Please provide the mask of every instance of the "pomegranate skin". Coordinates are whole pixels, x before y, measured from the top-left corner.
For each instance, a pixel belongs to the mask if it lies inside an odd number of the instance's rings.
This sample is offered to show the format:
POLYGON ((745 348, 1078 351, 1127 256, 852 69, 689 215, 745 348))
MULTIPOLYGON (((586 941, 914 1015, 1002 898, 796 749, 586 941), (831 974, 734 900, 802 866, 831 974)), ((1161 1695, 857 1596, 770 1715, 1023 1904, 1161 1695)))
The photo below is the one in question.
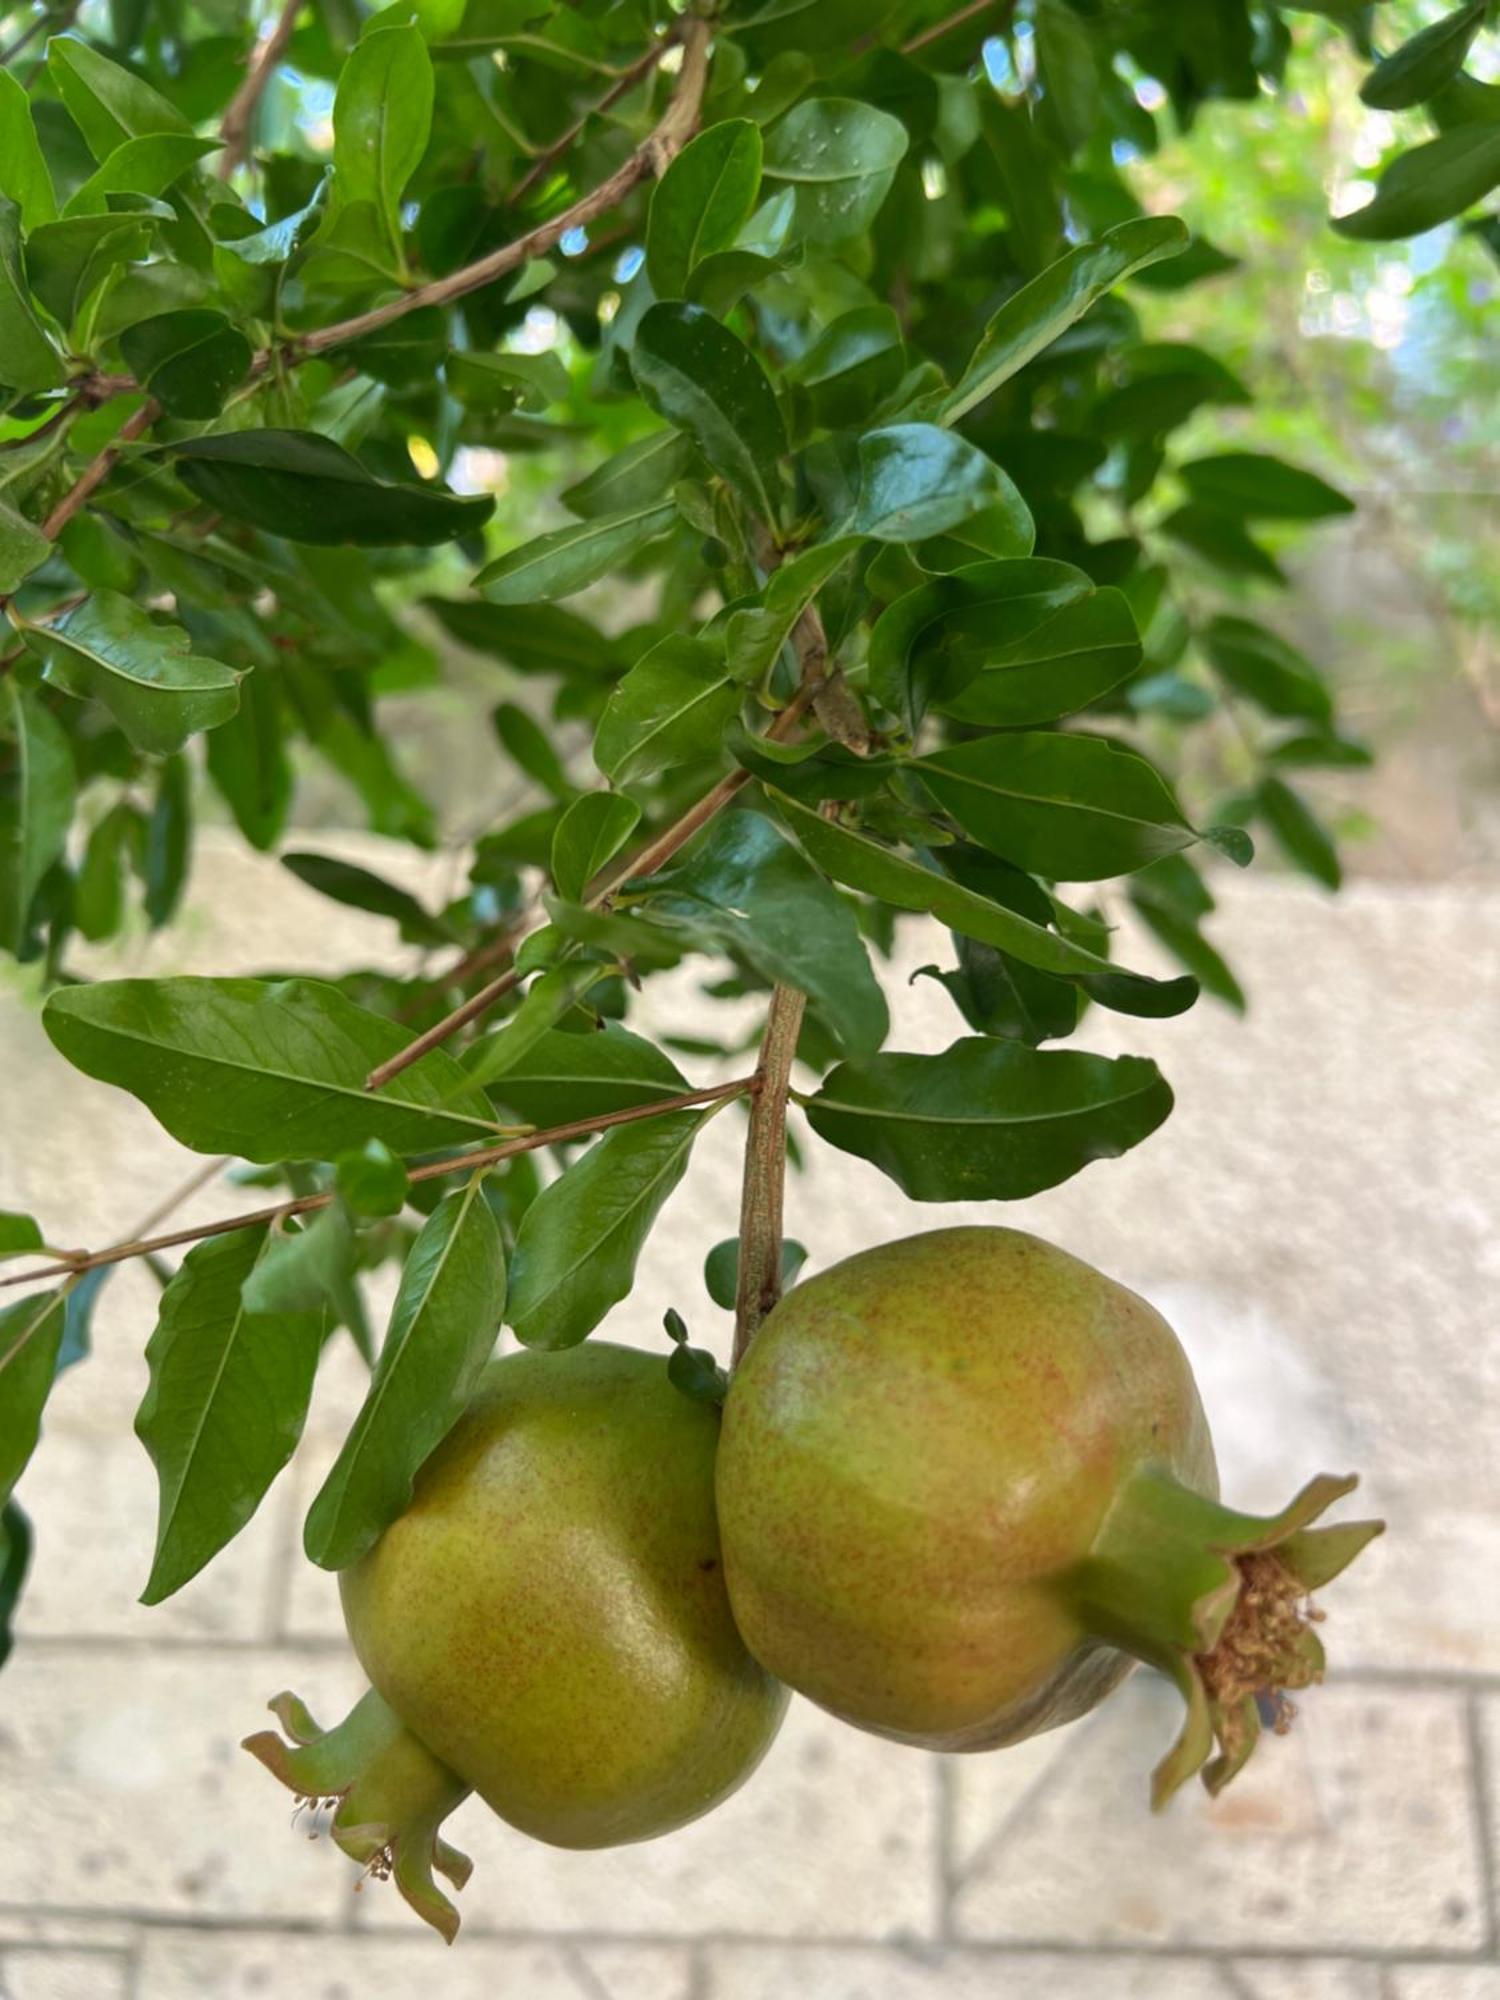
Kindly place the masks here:
POLYGON ((1071 1583, 1133 1473, 1148 1465, 1212 1500, 1219 1488, 1210 1437, 1186 1358, 1170 1327, 1144 1300, 1067 1253, 1019 1230, 974 1227, 937 1231, 864 1252, 798 1286, 770 1314, 737 1372, 726 1404, 717 1475, 720 1526, 733 1613, 750 1650, 772 1674, 845 1720, 890 1738, 946 1750, 990 1749, 1077 1717, 1106 1695, 1131 1669, 1131 1655, 1099 1636, 1071 1583))
POLYGON ((731 1618, 721 1564, 712 1481, 720 1413, 673 1388, 662 1357, 597 1341, 561 1354, 522 1352, 491 1362, 468 1411, 421 1471, 410 1508, 339 1581, 350 1638, 373 1687, 419 1741, 511 1824, 551 1844, 582 1849, 652 1838, 709 1811, 749 1776, 775 1736, 788 1696, 748 1654, 731 1618))

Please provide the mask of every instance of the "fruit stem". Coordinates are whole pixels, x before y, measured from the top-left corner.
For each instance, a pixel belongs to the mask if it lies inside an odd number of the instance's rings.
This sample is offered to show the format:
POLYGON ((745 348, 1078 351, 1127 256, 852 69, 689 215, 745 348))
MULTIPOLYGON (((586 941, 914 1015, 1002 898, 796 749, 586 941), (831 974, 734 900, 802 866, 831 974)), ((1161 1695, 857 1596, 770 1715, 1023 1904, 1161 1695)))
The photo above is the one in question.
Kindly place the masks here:
POLYGON ((780 1297, 788 1092, 806 1001, 802 991, 780 983, 773 990, 753 1085, 742 1184, 733 1364, 738 1365, 760 1325, 780 1297))
POLYGON ((1183 1485, 1161 1467, 1147 1465, 1128 1479, 1101 1527, 1090 1555, 1068 1579, 1067 1590, 1086 1628, 1100 1639, 1158 1668, 1176 1683, 1188 1707, 1180 1737, 1153 1775, 1152 1804, 1158 1808, 1196 1771, 1215 1794, 1249 1761, 1265 1723, 1284 1734, 1294 1711, 1285 1694, 1321 1681, 1326 1660, 1309 1594, 1337 1575, 1384 1526, 1378 1520, 1311 1526, 1332 1503, 1352 1490, 1357 1481, 1324 1475, 1310 1481, 1282 1512, 1270 1518, 1240 1514, 1183 1485))

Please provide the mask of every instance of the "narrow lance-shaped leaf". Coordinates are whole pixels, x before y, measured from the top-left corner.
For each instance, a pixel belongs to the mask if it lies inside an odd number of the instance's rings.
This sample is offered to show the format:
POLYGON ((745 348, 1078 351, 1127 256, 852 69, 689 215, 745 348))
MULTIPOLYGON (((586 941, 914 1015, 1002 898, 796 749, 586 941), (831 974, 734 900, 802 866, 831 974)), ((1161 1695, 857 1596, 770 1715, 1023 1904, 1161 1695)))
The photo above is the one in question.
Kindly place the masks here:
POLYGON ((465 1054, 461 1068, 467 1085, 487 1086, 504 1076, 512 1066, 522 1061, 541 1038, 550 1032, 602 980, 612 975, 614 968, 608 964, 571 962, 551 968, 534 981, 514 1016, 496 1032, 480 1039, 465 1054))
POLYGON ((433 69, 424 39, 416 26, 406 24, 375 28, 356 43, 341 71, 333 111, 335 188, 341 204, 369 202, 379 214, 391 244, 400 242, 400 198, 425 153, 431 126, 434 95, 433 69))
POLYGON ((20 391, 37 391, 59 386, 66 376, 62 359, 47 336, 31 304, 20 248, 20 212, 14 202, 0 195, 0 382, 20 391))
POLYGON ((1333 229, 1344 237, 1358 241, 1390 241, 1418 235, 1464 213, 1500 183, 1500 122, 1477 121, 1463 124, 1401 154, 1382 174, 1373 200, 1364 207, 1333 219, 1333 229))
POLYGON ((238 707, 239 674, 223 663, 189 653, 189 635, 178 626, 161 624, 119 592, 98 589, 55 625, 24 627, 25 642, 44 661, 44 678, 73 697, 98 700, 108 710, 136 748, 153 755, 169 755, 181 749, 191 736, 227 720, 238 707))
POLYGON ((641 819, 640 809, 633 801, 616 793, 594 792, 577 799, 563 814, 553 838, 551 860, 553 881, 560 896, 571 902, 581 902, 588 884, 620 851, 641 819))
POLYGON ((507 1320, 527 1346, 554 1349, 577 1345, 631 1289, 639 1253, 664 1203, 681 1179, 694 1141, 712 1111, 670 1113, 613 1130, 543 1190, 524 1215, 512 1258, 507 1320))
POLYGON ((1108 1058, 1070 1051, 1042 1051, 991 1039, 966 1039, 937 1056, 889 1054, 835 1068, 805 1108, 818 1136, 882 1168, 913 1200, 1019 1200, 1062 1182, 1096 1159, 1117 1157, 1158 1128, 1172 1108, 1172 1094, 1154 1063, 1141 1057, 1108 1058))
POLYGON ((1014 294, 993 317, 960 380, 940 405, 939 421, 953 424, 1045 349, 1117 283, 1134 272, 1185 250, 1190 238, 1185 225, 1174 217, 1141 217, 1121 224, 1097 241, 1074 248, 1014 294))
POLYGON ((63 851, 72 817, 75 787, 73 754, 62 726, 36 696, 11 675, 0 681, 0 949, 15 953, 24 939, 28 913, 42 878, 63 851))
POLYGON ((0 187, 20 209, 22 227, 27 230, 56 218, 57 206, 51 178, 35 127, 29 93, 10 70, 0 71, 0 187))
POLYGON ((651 407, 691 438, 705 460, 733 486, 767 522, 776 521, 777 461, 789 447, 776 394, 758 358, 738 337, 702 307, 665 301, 651 307, 641 320, 632 352, 632 365, 639 390, 651 407))
POLYGON ((1146 1011, 1158 1015, 1190 1007, 1199 990, 1192 979, 1163 982, 1126 972, 1085 947, 856 832, 828 820, 781 792, 769 794, 807 853, 827 875, 897 908, 933 915, 950 928, 1014 956, 1026 964, 1073 979, 1107 979, 1108 1005, 1128 1013, 1131 989, 1156 991, 1146 1011))
POLYGON ((498 1335, 505 1298, 505 1269, 499 1229, 477 1177, 446 1195, 425 1223, 405 1263, 388 1330, 361 1410, 307 1517, 303 1544, 310 1559, 326 1569, 340 1569, 357 1560, 410 1502, 417 1472, 463 1412, 498 1335))
POLYGON ((680 764, 712 755, 720 745, 725 727, 737 713, 745 694, 726 659, 722 644, 699 635, 669 634, 638 661, 613 689, 595 730, 594 757, 599 769, 617 785, 632 785, 680 764))
POLYGON ((156 1550, 141 1601, 159 1603, 200 1571, 245 1525, 296 1446, 304 1425, 324 1329, 321 1311, 250 1312, 241 1292, 268 1244, 264 1227, 240 1230, 208 1240, 190 1251, 162 1297, 157 1325, 146 1350, 151 1379, 136 1419, 136 1431, 158 1471, 159 1502, 156 1550))
POLYGON ((179 1142, 199 1152, 232 1154, 256 1162, 333 1158, 375 1137, 399 1154, 493 1140, 495 1121, 487 1102, 445 1052, 434 1049, 377 1093, 364 1090, 367 1072, 405 1047, 409 1037, 399 1025, 355 1005, 336 989, 310 981, 181 978, 115 981, 59 990, 48 1000, 43 1023, 55 1046, 77 1069, 136 1095, 179 1142))
POLYGON ((36 1447, 44 1407, 53 1382, 65 1321, 65 1294, 60 1290, 24 1298, 0 1311, 0 1504, 7 1500, 36 1447))
POLYGON ((128 140, 155 133, 191 133, 191 123, 171 101, 131 71, 111 61, 80 37, 72 33, 54 37, 47 46, 47 61, 54 85, 96 160, 102 161, 128 140))
POLYGON ((1417 33, 1379 62, 1360 87, 1360 99, 1371 108, 1388 111, 1407 109, 1432 97, 1459 74, 1485 16, 1486 0, 1471 0, 1417 33))
POLYGON ((620 513, 597 516, 552 531, 507 551, 479 572, 474 581, 495 605, 527 605, 571 596, 621 566, 672 526, 678 515, 671 501, 654 501, 620 513))
POLYGON ((1266 453, 1230 452, 1193 460, 1179 468, 1179 475, 1195 504, 1249 520, 1314 520, 1355 512, 1355 503, 1318 476, 1266 453))
POLYGON ((12 1499, 0 1506, 0 1668, 5 1664, 14 1644, 14 1615, 29 1566, 32 1541, 30 1522, 16 1501, 12 1499))
POLYGON ((689 1091, 689 1083, 669 1057, 649 1042, 612 1022, 585 1034, 548 1029, 494 1081, 492 1095, 518 1117, 541 1130, 608 1112, 631 1108, 689 1091))

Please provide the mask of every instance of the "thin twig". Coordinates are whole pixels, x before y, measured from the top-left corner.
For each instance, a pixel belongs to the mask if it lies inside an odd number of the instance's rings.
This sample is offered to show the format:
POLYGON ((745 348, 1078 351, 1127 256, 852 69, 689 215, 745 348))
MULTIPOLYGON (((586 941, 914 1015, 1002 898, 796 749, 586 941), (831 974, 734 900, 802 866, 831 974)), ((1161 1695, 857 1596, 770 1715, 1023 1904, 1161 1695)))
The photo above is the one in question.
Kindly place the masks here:
POLYGON ((140 437, 161 413, 161 406, 153 399, 148 399, 123 425, 115 440, 99 452, 70 490, 59 501, 42 524, 41 532, 50 540, 55 541, 66 525, 80 510, 113 469, 124 445, 140 437))
MULTIPOLYGON (((592 1134, 603 1129, 664 1114, 679 1109, 723 1101, 759 1088, 754 1075, 599 1115, 523 1135, 493 1146, 410 1169, 407 1177, 413 1184, 457 1173, 484 1170, 517 1155, 592 1134)), ((151 1238, 139 1237, 95 1253, 83 1255, 0 1279, 0 1288, 28 1284, 56 1277, 74 1277, 89 1270, 246 1228, 277 1223, 327 1207, 337 1198, 333 1192, 322 1192, 151 1238)))
POLYGON ((585 110, 561 136, 544 147, 521 178, 507 193, 508 206, 515 206, 552 165, 581 135, 591 120, 611 107, 637 83, 652 72, 667 52, 680 38, 680 25, 675 24, 663 37, 627 68, 603 96, 585 110))
MULTIPOLYGON (((728 774, 585 898, 584 908, 598 909, 628 880, 654 873, 700 831, 752 778, 747 770, 740 768, 728 774)), ((368 1091, 378 1090, 479 1017, 512 991, 524 974, 512 967, 498 976, 380 1066, 371 1071, 364 1085, 368 1091)), ((787 733, 810 705, 817 691, 814 686, 804 686, 778 715, 766 734, 775 739, 787 733)))
POLYGON ((733 1364, 738 1365, 760 1325, 780 1297, 781 1285, 787 1098, 806 1002, 805 995, 795 987, 778 983, 773 992, 764 1033, 746 1143, 741 1202, 733 1364))
POLYGON ((943 38, 968 22, 977 19, 994 8, 1003 5, 1007 18, 1014 10, 1014 0, 972 0, 970 4, 912 37, 902 46, 901 54, 909 55, 943 38))
POLYGON ((216 163, 216 172, 221 179, 228 180, 243 162, 247 154, 250 131, 262 96, 291 40, 303 0, 287 0, 269 34, 259 44, 251 59, 247 75, 224 113, 221 123, 222 150, 216 163))

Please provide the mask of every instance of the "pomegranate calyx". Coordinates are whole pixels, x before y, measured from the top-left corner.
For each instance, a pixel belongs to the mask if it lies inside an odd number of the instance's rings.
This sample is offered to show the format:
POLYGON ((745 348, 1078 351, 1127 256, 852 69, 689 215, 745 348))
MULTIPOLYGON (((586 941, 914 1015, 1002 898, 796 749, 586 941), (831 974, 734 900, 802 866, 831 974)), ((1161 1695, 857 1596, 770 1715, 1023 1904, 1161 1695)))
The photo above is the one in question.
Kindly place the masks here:
POLYGON ((439 1835, 440 1824, 471 1789, 430 1753, 371 1688, 338 1726, 323 1731, 297 1696, 285 1691, 269 1703, 291 1742, 269 1729, 245 1738, 241 1744, 295 1794, 301 1807, 333 1811, 329 1831, 336 1844, 375 1880, 392 1879, 410 1907, 452 1944, 459 1927, 459 1913, 432 1879, 435 1870, 460 1890, 471 1874, 472 1862, 439 1835))

